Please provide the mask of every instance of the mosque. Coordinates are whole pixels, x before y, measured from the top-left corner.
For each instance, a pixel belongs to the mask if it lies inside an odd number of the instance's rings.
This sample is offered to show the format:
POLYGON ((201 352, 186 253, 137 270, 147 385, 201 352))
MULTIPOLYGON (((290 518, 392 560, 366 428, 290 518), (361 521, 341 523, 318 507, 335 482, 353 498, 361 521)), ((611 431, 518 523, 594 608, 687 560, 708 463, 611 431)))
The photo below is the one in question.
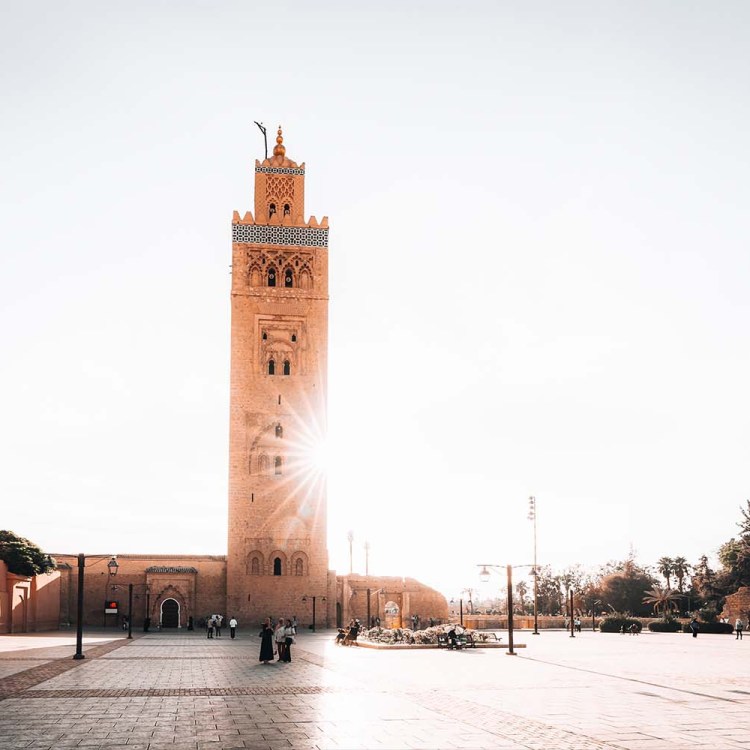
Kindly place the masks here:
MULTIPOLYGON (((334 627, 356 616, 366 623, 378 618, 384 626, 400 627, 417 614, 421 620, 448 618, 448 605, 443 595, 410 578, 338 575, 328 567, 326 478, 315 462, 316 450, 326 435, 328 320, 328 218, 305 217, 305 164, 288 159, 280 126, 271 158, 255 161, 253 211, 233 215, 232 226, 231 345, 229 448, 228 538, 226 556, 117 554, 86 556, 84 582, 84 624, 116 627, 128 610, 129 583, 133 585, 132 622, 138 628, 147 617, 155 628, 183 628, 215 612, 239 619, 240 626, 260 623, 266 616, 295 616, 303 626, 334 627)), ((54 587, 59 592, 59 623, 75 623, 78 598, 78 557, 70 554, 53 554, 59 565, 54 587)), ((7 594, 13 622, 34 630, 31 613, 16 612, 15 582, 7 594)))

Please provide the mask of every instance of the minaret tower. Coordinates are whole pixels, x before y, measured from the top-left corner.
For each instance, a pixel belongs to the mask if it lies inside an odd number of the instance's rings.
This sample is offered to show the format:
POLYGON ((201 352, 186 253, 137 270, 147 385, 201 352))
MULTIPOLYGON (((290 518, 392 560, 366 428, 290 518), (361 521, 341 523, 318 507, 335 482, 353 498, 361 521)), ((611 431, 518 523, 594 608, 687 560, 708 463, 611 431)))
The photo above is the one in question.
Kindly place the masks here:
POLYGON ((305 165, 287 159, 280 126, 272 157, 255 163, 254 215, 248 211, 242 219, 235 211, 232 224, 231 354, 228 543, 226 616, 236 616, 242 625, 258 625, 267 615, 296 616, 303 625, 312 622, 313 597, 317 597, 317 624, 324 626, 330 601, 326 533, 326 480, 315 460, 326 434, 328 270, 328 219, 304 218, 305 165))

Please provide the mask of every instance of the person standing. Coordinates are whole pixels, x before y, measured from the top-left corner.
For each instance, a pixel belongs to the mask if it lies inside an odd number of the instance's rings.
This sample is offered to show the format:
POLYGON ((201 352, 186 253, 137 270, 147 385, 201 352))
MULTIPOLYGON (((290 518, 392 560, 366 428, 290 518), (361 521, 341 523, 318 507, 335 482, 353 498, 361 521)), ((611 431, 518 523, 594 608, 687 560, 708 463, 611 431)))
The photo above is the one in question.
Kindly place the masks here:
POLYGON ((291 620, 287 619, 284 629, 285 640, 284 651, 284 656, 282 661, 287 662, 291 662, 291 646, 295 642, 293 625, 291 620))
POLYGON ((230 634, 231 639, 234 639, 236 634, 236 629, 238 624, 236 619, 233 615, 229 622, 230 634))
POLYGON ((214 630, 214 619, 210 616, 207 620, 206 624, 207 632, 207 638, 212 639, 214 630))
POLYGON ((689 627, 692 633, 692 638, 697 638, 698 633, 699 629, 699 624, 696 618, 694 616, 689 623, 689 627))
POLYGON ((285 661, 284 654, 286 645, 285 624, 283 619, 279 619, 274 634, 274 639, 278 656, 278 661, 285 661))
POLYGON ((221 638, 221 632, 223 617, 220 613, 215 616, 215 624, 216 636, 221 638))
POLYGON ((263 664, 269 664, 269 662, 273 661, 274 653, 273 641, 274 637, 274 631, 272 627, 270 618, 267 618, 265 621, 259 634, 261 641, 261 645, 259 659, 263 664))
POLYGON ((743 634, 744 624, 740 617, 738 617, 735 623, 736 639, 742 640, 743 634))

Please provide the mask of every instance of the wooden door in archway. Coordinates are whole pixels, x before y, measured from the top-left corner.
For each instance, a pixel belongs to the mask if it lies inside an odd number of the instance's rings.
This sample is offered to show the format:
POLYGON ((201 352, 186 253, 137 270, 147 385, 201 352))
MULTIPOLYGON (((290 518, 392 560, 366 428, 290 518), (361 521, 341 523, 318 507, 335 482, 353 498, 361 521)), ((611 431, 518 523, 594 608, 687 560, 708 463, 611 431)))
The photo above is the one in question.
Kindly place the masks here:
POLYGON ((177 601, 173 599, 167 599, 162 604, 162 611, 161 624, 162 628, 175 628, 179 627, 179 606, 177 601))

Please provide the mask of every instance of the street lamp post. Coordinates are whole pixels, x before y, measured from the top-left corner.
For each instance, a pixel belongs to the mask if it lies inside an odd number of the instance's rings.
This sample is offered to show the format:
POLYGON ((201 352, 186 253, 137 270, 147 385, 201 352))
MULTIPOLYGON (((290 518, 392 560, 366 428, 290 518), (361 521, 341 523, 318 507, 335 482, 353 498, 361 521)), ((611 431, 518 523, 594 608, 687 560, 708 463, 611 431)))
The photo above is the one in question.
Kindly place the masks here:
POLYGON ((369 577, 369 558, 370 544, 367 540, 364 542, 365 558, 365 575, 369 577))
MULTIPOLYGON (((312 600, 312 632, 316 632, 316 601, 319 597, 323 602, 327 601, 325 596, 321 597, 313 596, 309 598, 313 599, 312 600)), ((303 596, 301 601, 306 602, 308 598, 307 596, 303 596)))
POLYGON ((533 522, 533 589, 534 635, 539 635, 538 626, 538 580, 537 557, 537 513, 536 498, 533 496, 529 496, 529 508, 528 519, 533 522))
MULTIPOLYGON (((85 570, 86 557, 84 553, 78 553, 78 581, 77 604, 76 643, 76 651, 73 657, 74 660, 84 659, 82 644, 83 638, 83 614, 85 570)), ((119 566, 115 555, 112 555, 107 565, 110 578, 114 577, 117 573, 119 566)), ((103 561, 107 557, 101 557, 97 562, 103 561)))
POLYGON ((570 637, 575 638, 574 610, 574 593, 572 587, 569 592, 569 603, 570 613, 570 637))
MULTIPOLYGON (((514 648, 513 602, 512 579, 512 569, 514 566, 508 565, 506 567, 507 584, 508 620, 508 633, 509 649, 506 655, 516 655, 514 648)), ((495 565, 484 564, 477 566, 483 568, 480 572, 480 581, 485 582, 489 581, 490 569, 501 571, 501 566, 495 565)), ((530 567, 528 566, 515 566, 516 567, 530 567)))

